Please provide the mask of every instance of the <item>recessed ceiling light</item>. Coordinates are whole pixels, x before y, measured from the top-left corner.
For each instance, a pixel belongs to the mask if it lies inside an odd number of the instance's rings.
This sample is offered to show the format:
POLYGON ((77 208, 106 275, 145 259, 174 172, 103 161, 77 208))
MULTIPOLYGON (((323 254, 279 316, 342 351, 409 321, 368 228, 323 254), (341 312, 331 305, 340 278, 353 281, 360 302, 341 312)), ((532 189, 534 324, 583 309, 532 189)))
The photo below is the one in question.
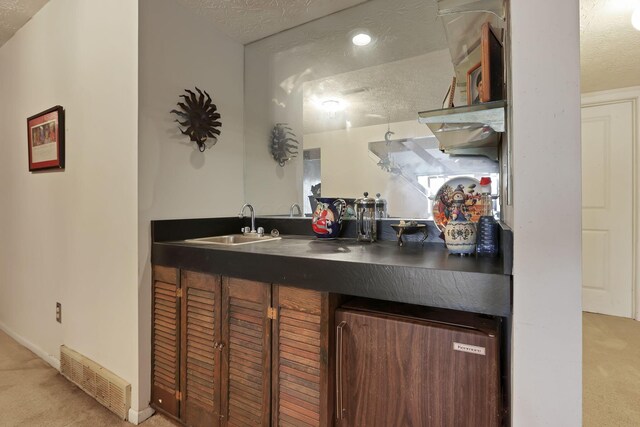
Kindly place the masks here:
POLYGON ((636 30, 640 31, 640 6, 636 8, 632 15, 632 17, 631 21, 633 26, 636 30))
POLYGON ((321 103, 323 109, 328 112, 330 113, 334 113, 343 110, 345 106, 344 101, 337 99, 327 99, 321 103))
POLYGON ((372 38, 369 34, 363 33, 359 33, 354 36, 353 35, 352 41, 354 45, 359 46, 365 46, 370 44, 372 40, 372 38))

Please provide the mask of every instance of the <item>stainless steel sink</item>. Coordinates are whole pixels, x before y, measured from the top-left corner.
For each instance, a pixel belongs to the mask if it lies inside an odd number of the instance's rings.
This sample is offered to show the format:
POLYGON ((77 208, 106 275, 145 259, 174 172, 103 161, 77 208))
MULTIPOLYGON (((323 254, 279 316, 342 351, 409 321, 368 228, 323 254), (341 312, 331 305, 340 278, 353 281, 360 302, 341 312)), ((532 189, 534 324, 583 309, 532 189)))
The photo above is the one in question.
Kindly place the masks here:
POLYGON ((236 234, 232 235, 216 236, 185 240, 185 242, 191 243, 208 244, 229 246, 233 246, 250 244, 269 241, 279 240, 282 238, 280 237, 249 235, 236 234))

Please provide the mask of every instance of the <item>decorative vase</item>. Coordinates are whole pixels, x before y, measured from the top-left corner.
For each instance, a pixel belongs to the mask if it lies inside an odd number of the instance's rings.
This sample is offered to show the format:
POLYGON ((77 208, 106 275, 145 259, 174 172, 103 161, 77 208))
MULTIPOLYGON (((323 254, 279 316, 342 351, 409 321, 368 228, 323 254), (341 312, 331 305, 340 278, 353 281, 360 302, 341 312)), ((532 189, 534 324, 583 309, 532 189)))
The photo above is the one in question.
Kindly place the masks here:
POLYGON ((346 203, 344 199, 326 198, 316 198, 317 202, 318 202, 312 217, 312 229, 318 238, 335 238, 339 236, 341 229, 342 219, 346 209, 346 203))
POLYGON ((446 245, 451 254, 460 254, 465 255, 474 253, 476 241, 476 225, 472 221, 468 221, 463 215, 459 215, 455 220, 449 221, 445 228, 444 232, 446 245))

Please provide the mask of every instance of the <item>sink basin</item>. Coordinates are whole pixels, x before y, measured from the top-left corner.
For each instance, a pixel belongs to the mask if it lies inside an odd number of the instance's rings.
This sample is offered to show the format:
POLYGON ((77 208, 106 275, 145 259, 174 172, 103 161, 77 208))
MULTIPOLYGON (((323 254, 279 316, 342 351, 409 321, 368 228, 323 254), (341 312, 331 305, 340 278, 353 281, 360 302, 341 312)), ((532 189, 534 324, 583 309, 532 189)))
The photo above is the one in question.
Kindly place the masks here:
POLYGON ((282 238, 280 237, 249 235, 236 234, 232 235, 216 236, 185 240, 185 242, 192 243, 207 244, 231 246, 243 245, 276 240, 280 240, 282 238))

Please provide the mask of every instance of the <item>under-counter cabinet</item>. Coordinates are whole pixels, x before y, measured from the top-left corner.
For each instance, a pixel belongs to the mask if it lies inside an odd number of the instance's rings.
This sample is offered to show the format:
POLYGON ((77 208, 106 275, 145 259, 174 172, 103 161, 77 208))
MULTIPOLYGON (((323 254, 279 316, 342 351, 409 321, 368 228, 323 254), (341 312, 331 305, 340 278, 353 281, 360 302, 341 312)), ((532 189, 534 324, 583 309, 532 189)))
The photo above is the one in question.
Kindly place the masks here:
POLYGON ((333 315, 338 303, 337 297, 328 293, 155 266, 153 287, 152 362, 152 405, 189 426, 329 426, 333 424, 333 370, 332 364, 333 315))
MULTIPOLYGON (((435 309, 411 312, 404 306, 395 313, 376 311, 369 301, 349 303, 350 307, 336 311, 337 337, 337 400, 338 426, 351 427, 399 427, 410 426, 433 427, 495 427, 500 425, 499 322, 495 319, 467 313, 447 312, 435 309)), ((388 308, 378 303, 379 308, 388 308)))

